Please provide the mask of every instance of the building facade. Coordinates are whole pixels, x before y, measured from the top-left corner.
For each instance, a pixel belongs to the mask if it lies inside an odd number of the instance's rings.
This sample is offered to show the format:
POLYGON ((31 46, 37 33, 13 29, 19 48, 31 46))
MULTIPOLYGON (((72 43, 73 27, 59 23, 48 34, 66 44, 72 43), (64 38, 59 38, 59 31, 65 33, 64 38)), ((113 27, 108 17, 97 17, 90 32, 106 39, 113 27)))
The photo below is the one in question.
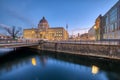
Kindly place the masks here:
POLYGON ((95 33, 94 24, 88 31, 88 39, 91 40, 96 40, 96 38, 95 35, 96 37, 95 33))
POLYGON ((100 15, 96 18, 94 26, 88 31, 89 36, 90 34, 89 38, 92 38, 92 39, 95 38, 95 40, 116 40, 120 39, 120 0, 106 13, 106 14, 102 16, 100 15), (92 34, 92 37, 91 36, 92 34))
POLYGON ((11 39, 11 37, 0 33, 0 40, 3 39, 11 39))
POLYGON ((40 21, 38 25, 38 28, 26 29, 24 29, 23 36, 24 34, 24 38, 29 39, 40 39, 55 40, 67 40, 69 35, 67 31, 62 27, 54 27, 50 28, 48 23, 46 19, 45 18, 44 16, 40 21))
POLYGON ((88 36, 89 40, 102 40, 103 38, 102 34, 103 36, 103 31, 102 20, 102 16, 100 15, 96 18, 95 22, 96 23, 92 26, 88 32, 88 34, 89 38, 88 36))
POLYGON ((102 40, 103 38, 103 23, 102 25, 103 21, 102 19, 104 18, 100 15, 96 18, 94 27, 95 33, 95 39, 98 40, 102 40))
POLYGON ((103 29, 104 27, 103 32, 103 39, 120 39, 120 0, 106 13, 103 17, 103 29))

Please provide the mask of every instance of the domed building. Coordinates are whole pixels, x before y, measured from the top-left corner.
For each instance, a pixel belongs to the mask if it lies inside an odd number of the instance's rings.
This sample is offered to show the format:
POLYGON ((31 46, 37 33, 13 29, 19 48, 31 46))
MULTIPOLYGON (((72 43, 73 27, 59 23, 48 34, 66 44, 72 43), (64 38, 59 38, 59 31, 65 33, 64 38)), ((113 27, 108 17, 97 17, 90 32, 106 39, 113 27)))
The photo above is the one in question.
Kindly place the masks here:
POLYGON ((40 21, 38 25, 38 29, 48 29, 49 27, 49 25, 46 19, 45 18, 44 16, 40 21))
POLYGON ((68 32, 62 27, 51 27, 50 29, 48 22, 45 18, 44 16, 39 22, 38 24, 38 28, 26 29, 24 29, 23 34, 24 38, 27 39, 40 39, 55 40, 67 40, 68 38, 68 32))

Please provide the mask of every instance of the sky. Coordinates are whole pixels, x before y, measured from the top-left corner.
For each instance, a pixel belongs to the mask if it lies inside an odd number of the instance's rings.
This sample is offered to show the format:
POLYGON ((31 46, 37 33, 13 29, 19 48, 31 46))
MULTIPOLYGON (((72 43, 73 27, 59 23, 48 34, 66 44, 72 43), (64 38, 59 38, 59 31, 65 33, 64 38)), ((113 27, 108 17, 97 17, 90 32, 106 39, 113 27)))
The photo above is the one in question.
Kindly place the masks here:
POLYGON ((68 24, 68 30, 70 34, 72 30, 79 30, 79 31, 86 28, 88 29, 94 25, 95 21, 95 20, 99 15, 100 14, 104 15, 118 0, 0 0, 0 24, 8 26, 11 26, 22 27, 22 29, 33 28, 31 27, 37 28, 37 26, 39 22, 42 18, 44 16, 47 20, 51 28, 52 27, 62 27, 66 28, 66 24, 68 24))

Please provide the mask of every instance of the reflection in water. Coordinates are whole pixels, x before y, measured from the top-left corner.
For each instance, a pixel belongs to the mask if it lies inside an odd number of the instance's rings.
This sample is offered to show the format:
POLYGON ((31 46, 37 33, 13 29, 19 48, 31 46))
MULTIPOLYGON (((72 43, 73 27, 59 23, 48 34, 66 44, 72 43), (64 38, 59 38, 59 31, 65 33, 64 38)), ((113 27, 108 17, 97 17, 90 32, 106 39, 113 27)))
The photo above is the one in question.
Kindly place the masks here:
POLYGON ((34 51, 28 50, 23 50, 17 51, 17 50, 9 54, 11 55, 2 56, 0 57, 0 61, 2 61, 0 64, 0 80, 20 80, 18 79, 25 80, 36 80, 36 76, 37 78, 37 80, 120 80, 119 76, 120 76, 120 68, 119 62, 114 62, 103 60, 96 59, 85 57, 77 57, 79 56, 57 53, 58 54, 51 52, 41 52, 39 54, 33 50, 34 51), (94 76, 92 75, 95 74, 94 76), (28 53, 30 54, 27 54, 28 53), (37 67, 34 67, 35 66, 37 67))
POLYGON ((43 56, 39 56, 40 58, 41 65, 44 67, 47 61, 47 57, 43 56))
POLYGON ((32 58, 32 65, 35 66, 37 65, 36 58, 32 58))
POLYGON ((0 48, 0 56, 6 54, 6 53, 14 50, 15 49, 9 48, 0 48))
POLYGON ((94 65, 92 67, 92 74, 97 74, 99 71, 99 67, 98 67, 94 65))
MULTIPOLYGON (((32 56, 35 54, 29 53, 29 56, 28 54, 24 54, 28 52, 27 50, 25 51, 26 50, 17 49, 16 51, 12 51, 6 52, 5 50, 4 55, 0 55, 0 60, 1 61, 0 64, 0 78, 2 74, 3 75, 6 73, 10 73, 15 70, 17 69, 17 70, 23 67, 25 67, 23 66, 30 64, 28 63, 32 61, 30 60, 31 56, 32 56)), ((2 51, 0 49, 0 54, 1 54, 2 51)))

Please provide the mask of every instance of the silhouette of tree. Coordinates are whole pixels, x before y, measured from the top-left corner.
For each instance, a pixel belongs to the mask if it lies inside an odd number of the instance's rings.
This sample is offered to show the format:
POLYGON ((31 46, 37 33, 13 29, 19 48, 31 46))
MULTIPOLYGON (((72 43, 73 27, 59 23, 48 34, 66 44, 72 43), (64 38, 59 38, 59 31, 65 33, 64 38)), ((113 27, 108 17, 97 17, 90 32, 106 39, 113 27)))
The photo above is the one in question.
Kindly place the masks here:
POLYGON ((22 29, 20 27, 12 26, 11 28, 5 27, 4 28, 10 36, 14 39, 18 37, 22 29))

